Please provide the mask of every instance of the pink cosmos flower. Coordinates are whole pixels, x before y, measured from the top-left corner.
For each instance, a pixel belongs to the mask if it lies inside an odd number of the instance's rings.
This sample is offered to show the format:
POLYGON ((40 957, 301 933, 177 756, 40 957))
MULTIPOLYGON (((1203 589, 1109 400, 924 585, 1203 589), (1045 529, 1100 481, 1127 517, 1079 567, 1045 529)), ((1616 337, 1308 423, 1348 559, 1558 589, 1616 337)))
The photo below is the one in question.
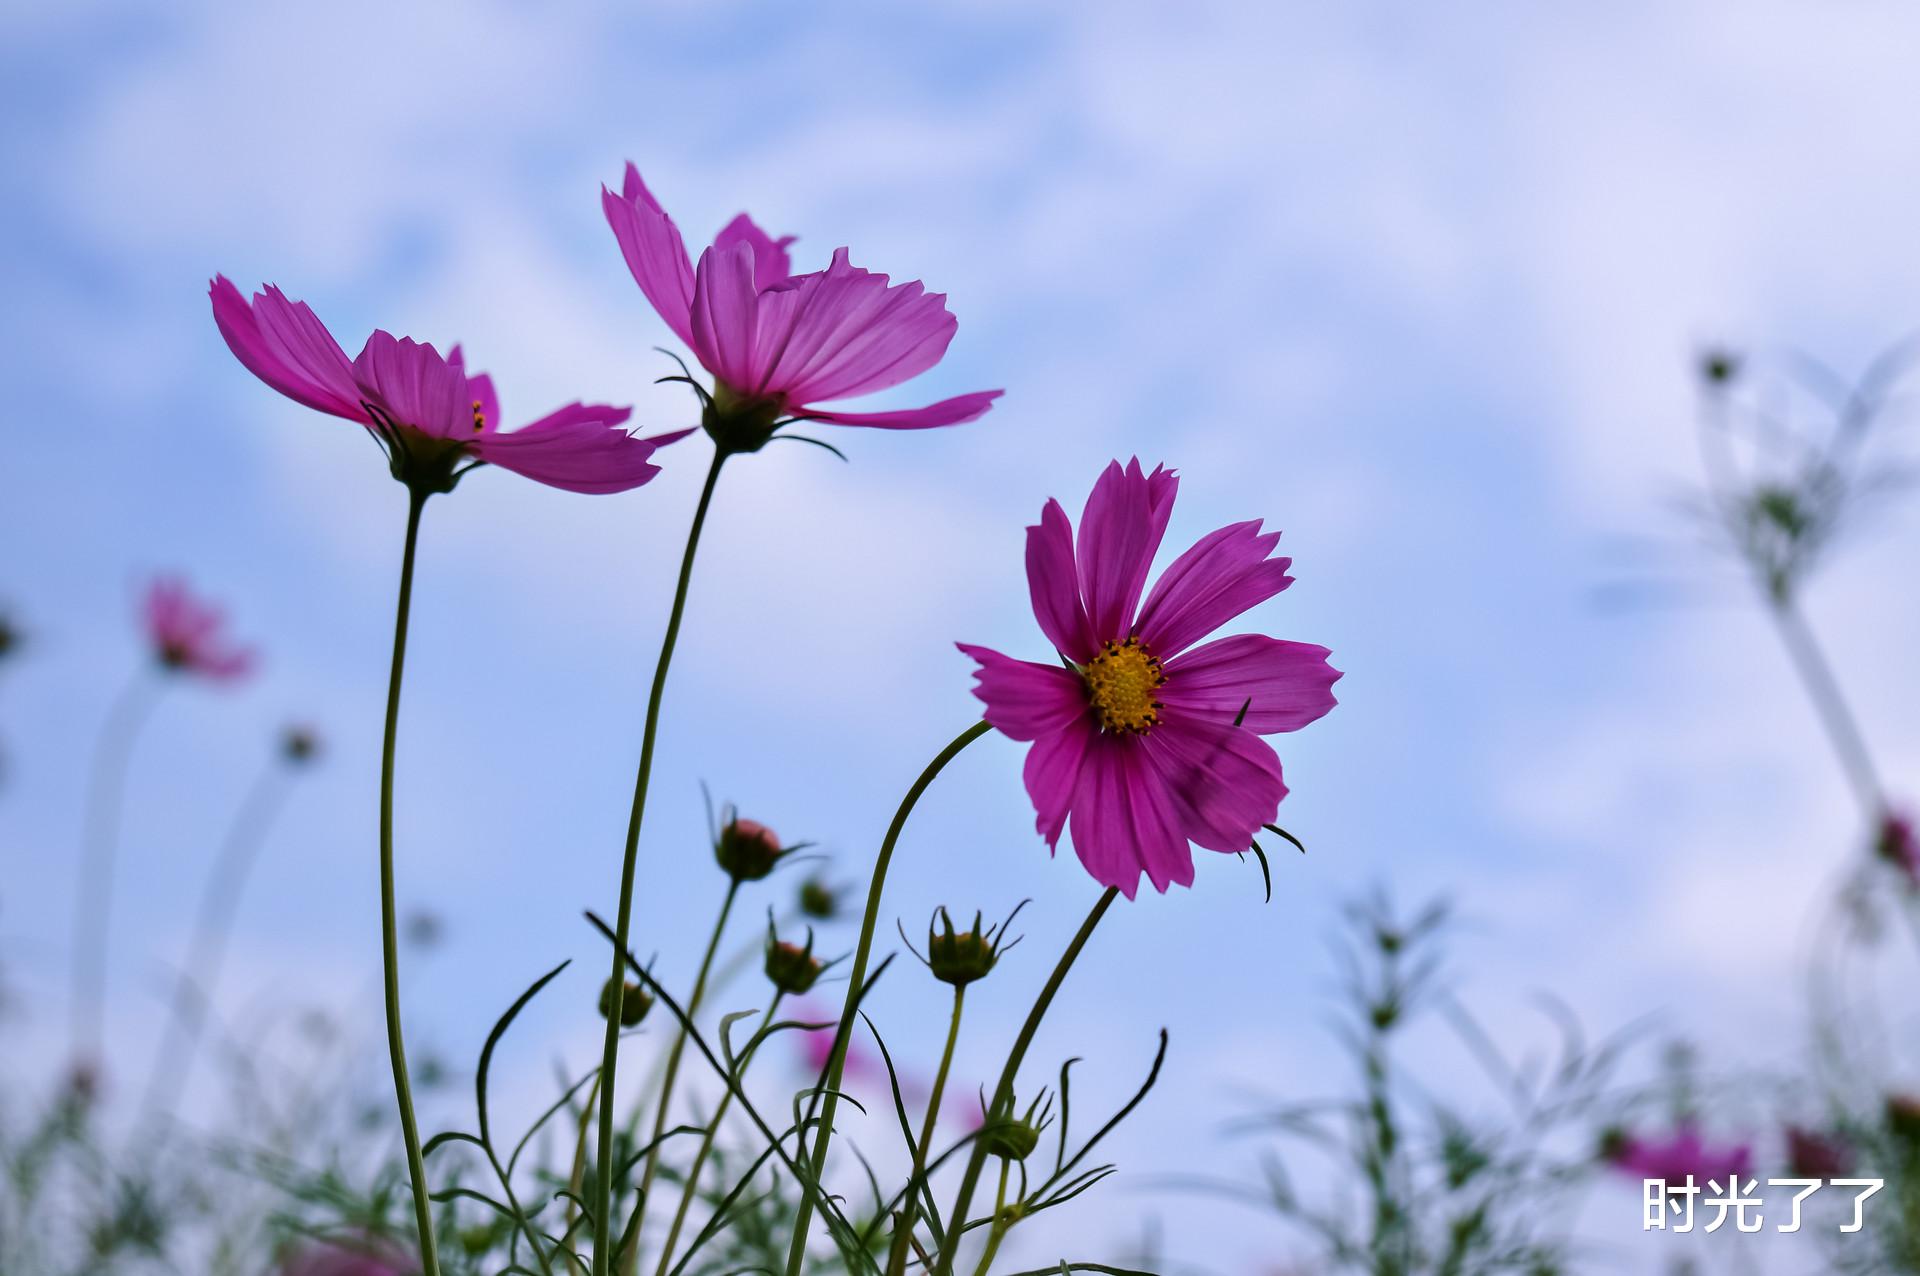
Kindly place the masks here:
POLYGON ((225 631, 225 616, 219 608, 195 596, 180 577, 164 575, 151 582, 142 600, 141 618, 148 639, 161 665, 168 670, 194 674, 215 682, 228 683, 244 678, 255 666, 255 650, 235 645, 225 631))
POLYGON ((794 237, 773 238, 742 213, 726 226, 693 265, 677 228, 629 162, 620 195, 603 187, 603 209, 634 279, 659 315, 716 379, 707 425, 723 445, 750 451, 765 443, 779 424, 794 419, 893 429, 916 429, 960 424, 982 416, 1002 391, 971 392, 918 409, 855 413, 817 405, 869 394, 903 383, 938 364, 958 326, 942 294, 928 293, 920 282, 892 285, 887 276, 850 265, 847 248, 836 249, 826 270, 794 275, 787 250, 794 237))
POLYGON ((1086 503, 1077 537, 1060 503, 1050 500, 1027 536, 1027 572, 1036 619, 1061 663, 1029 663, 977 646, 959 645, 978 664, 976 689, 989 723, 1012 739, 1032 742, 1023 771, 1039 829, 1051 848, 1071 822, 1074 850, 1093 877, 1133 898, 1143 872, 1161 893, 1171 884, 1191 885, 1194 871, 1189 843, 1220 852, 1244 852, 1287 792, 1277 754, 1261 736, 1300 729, 1335 705, 1327 648, 1258 635, 1238 635, 1195 646, 1214 629, 1288 587, 1290 558, 1269 558, 1280 533, 1262 532, 1260 520, 1232 524, 1206 536, 1172 562, 1142 602, 1147 576, 1171 513, 1178 478, 1163 466, 1146 475, 1135 461, 1109 464, 1086 503))
POLYGON ((1615 1137, 1606 1157, 1615 1167, 1632 1177, 1661 1180, 1673 1185, 1682 1185, 1690 1175, 1698 1182, 1724 1182, 1731 1176, 1745 1176, 1749 1173, 1752 1156, 1751 1145, 1744 1143, 1715 1145, 1707 1144, 1694 1124, 1682 1122, 1671 1135, 1651 1138, 1628 1134, 1615 1137))
POLYGON ((458 344, 443 356, 434 347, 376 329, 352 361, 310 309, 271 286, 248 301, 225 276, 217 276, 209 287, 215 321, 233 354, 263 382, 300 404, 365 425, 390 449, 396 477, 431 491, 447 491, 472 463, 492 464, 557 488, 584 493, 611 493, 638 487, 659 472, 649 459, 656 448, 687 433, 641 440, 621 428, 631 409, 574 402, 514 431, 501 431, 498 399, 489 375, 467 373, 458 344))

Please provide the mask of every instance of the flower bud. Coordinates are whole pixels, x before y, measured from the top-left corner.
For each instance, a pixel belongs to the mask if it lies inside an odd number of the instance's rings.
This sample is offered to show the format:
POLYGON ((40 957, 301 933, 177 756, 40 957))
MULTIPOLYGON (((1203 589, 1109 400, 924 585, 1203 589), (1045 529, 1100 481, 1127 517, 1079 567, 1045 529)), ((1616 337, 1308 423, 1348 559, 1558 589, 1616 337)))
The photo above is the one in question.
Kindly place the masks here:
POLYGON ((997 1117, 990 1117, 983 1125, 979 1136, 989 1155, 1012 1161, 1023 1161, 1036 1149, 1041 1134, 1051 1120, 1051 1097, 1044 1091, 1037 1095, 1023 1116, 1015 1118, 1010 1111, 997 1117))
POLYGON ((284 759, 290 763, 297 765, 311 761, 320 749, 320 742, 316 731, 306 724, 293 724, 284 729, 281 738, 281 752, 284 759))
POLYGON ((959 988, 983 978, 993 969, 1001 954, 1019 941, 1005 942, 1007 929, 1026 901, 1022 901, 1002 924, 994 928, 984 928, 979 911, 970 930, 957 931, 945 906, 937 909, 929 924, 926 955, 920 958, 937 979, 959 988))
POLYGON ((810 878, 799 887, 798 900, 800 910, 803 915, 818 920, 833 920, 838 914, 840 906, 840 893, 817 878, 810 878))
POLYGON ((1920 1099, 1911 1095, 1895 1093, 1887 1097, 1885 1104, 1886 1124, 1890 1133, 1905 1144, 1912 1145, 1920 1142, 1920 1099))
POLYGON ((764 970, 772 984, 783 993, 802 994, 810 990, 822 974, 834 962, 823 962, 813 954, 814 933, 809 927, 804 946, 780 940, 775 930, 773 915, 769 908, 764 970))
POLYGON ((715 857, 722 869, 736 882, 760 880, 769 875, 783 853, 779 839, 771 830, 757 821, 736 817, 730 819, 721 830, 715 844, 715 857))
POLYGON ((1911 817, 1902 812, 1888 811, 1883 813, 1876 833, 1874 849, 1877 856, 1902 872, 1911 884, 1920 885, 1920 841, 1917 837, 1911 817))
POLYGON ((800 994, 810 991, 825 966, 820 960, 812 956, 809 950, 791 943, 776 940, 769 943, 766 950, 765 972, 775 987, 786 993, 800 994))
POLYGON ((1827 1179, 1846 1176, 1852 1167, 1851 1148, 1841 1136, 1807 1129, 1799 1126, 1788 1126, 1786 1132, 1787 1156, 1790 1172, 1797 1177, 1827 1179))
POLYGON ((1701 354, 1698 366, 1699 374, 1705 383, 1713 387, 1725 386, 1738 376, 1741 368, 1741 359, 1738 353, 1723 347, 1714 347, 1701 354))
MULTIPOLYGON (((645 1018, 653 1003, 653 998, 636 983, 627 982, 619 993, 620 1001, 620 1022, 623 1027, 635 1027, 645 1018)), ((610 1016, 618 986, 615 980, 609 978, 602 987, 598 1002, 599 1012, 603 1018, 610 1016)))

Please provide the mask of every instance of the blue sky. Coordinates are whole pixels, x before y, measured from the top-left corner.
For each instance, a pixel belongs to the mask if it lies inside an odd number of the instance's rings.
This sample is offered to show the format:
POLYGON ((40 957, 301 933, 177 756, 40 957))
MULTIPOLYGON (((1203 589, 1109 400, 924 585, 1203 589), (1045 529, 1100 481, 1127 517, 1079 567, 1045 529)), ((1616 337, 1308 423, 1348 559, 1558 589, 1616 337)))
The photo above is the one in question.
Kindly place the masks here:
MULTIPOLYGON (((947 291, 961 328, 947 360, 896 402, 1005 385, 1005 401, 980 424, 924 436, 843 436, 852 461, 776 447, 726 475, 671 689, 635 929, 643 949, 688 954, 720 893, 703 841, 699 781, 861 877, 899 792, 975 710, 957 638, 1040 655, 1021 573, 1022 530, 1049 495, 1076 507, 1106 460, 1135 454, 1182 470, 1169 551, 1226 521, 1258 516, 1283 529, 1299 583, 1256 615, 1262 630, 1329 645, 1346 675, 1335 714, 1280 746, 1292 789, 1282 815, 1313 852, 1278 864, 1271 906, 1250 867, 1207 856, 1195 889, 1118 910, 1067 991, 1036 1057, 1089 1052, 1088 1090, 1131 1085, 1162 1022, 1175 1035, 1166 1088, 1120 1150, 1208 1165, 1236 1086, 1300 1096, 1330 1084, 1322 941, 1342 897, 1380 880, 1408 902, 1445 888, 1476 921, 1459 958, 1496 1028, 1542 1041, 1527 992, 1550 985, 1602 1028, 1655 1009, 1741 1059, 1755 1040, 1790 1056, 1803 1013, 1792 975, 1808 899, 1854 849, 1847 797, 1768 632, 1672 508, 1693 473, 1688 360, 1704 340, 1798 344, 1852 369, 1915 322, 1919 186, 1900 163, 1920 142, 1905 55, 1920 22, 1897 4, 1614 5, 1607 8, 1215 5, 659 5, 635 14, 487 4, 447 9, 51 5, 0 17, 8 463, 0 469, 1 594, 34 638, 0 686, 10 780, 0 795, 0 944, 27 1011, 8 1025, 10 1069, 55 1057, 84 763, 108 701, 139 661, 129 615, 146 574, 185 569, 266 649, 262 677, 235 695, 182 688, 164 704, 134 761, 115 971, 116 1040, 136 1054, 162 1014, 156 994, 215 839, 282 719, 315 719, 331 747, 288 808, 237 939, 235 1006, 285 988, 340 1007, 374 1037, 373 783, 403 498, 357 430, 275 398, 231 361, 208 318, 204 283, 215 270, 308 299, 351 349, 372 326, 465 345, 519 421, 574 397, 631 401, 650 426, 687 424, 690 399, 652 384, 671 339, 624 272, 596 196, 632 158, 693 241, 745 208, 815 264, 844 242, 858 262, 947 291), (1602 609, 1602 587, 1650 577, 1683 584, 1688 607, 1602 609)), ((666 476, 632 496, 581 499, 483 471, 428 512, 402 742, 401 891, 446 919, 447 946, 408 975, 419 1049, 468 1059, 498 1007, 560 956, 588 958, 529 1019, 520 1059, 530 1100, 554 1051, 590 1054, 598 949, 577 914, 612 894, 645 687, 704 444, 669 451, 666 476)), ((984 1076, 1047 961, 1096 892, 1068 855, 1050 862, 1033 834, 1011 743, 974 748, 924 802, 903 848, 886 916, 1034 901, 1017 963, 980 1000, 962 1066, 984 1076)), ((1910 651, 1912 524, 1893 519, 1841 560, 1813 600, 1896 787, 1920 762, 1910 651)), ((1224 1268, 1266 1263, 1280 1243, 1257 1219, 1178 1207, 1167 1233, 1224 1268)), ((906 970, 884 998, 897 1044, 934 1051, 942 1008, 906 970)), ((1154 1208, 1117 1188, 1114 1218, 1154 1208)))

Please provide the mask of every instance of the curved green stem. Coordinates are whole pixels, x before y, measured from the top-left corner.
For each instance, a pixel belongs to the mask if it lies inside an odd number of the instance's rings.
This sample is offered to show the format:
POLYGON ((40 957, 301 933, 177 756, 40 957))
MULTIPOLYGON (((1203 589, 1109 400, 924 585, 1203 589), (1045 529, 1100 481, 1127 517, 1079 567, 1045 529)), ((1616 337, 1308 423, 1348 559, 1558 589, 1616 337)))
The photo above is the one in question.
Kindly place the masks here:
MULTIPOLYGON (((814 1181, 819 1183, 824 1170, 852 1027, 852 1019, 862 994, 886 876, 896 842, 919 798, 943 769, 959 752, 992 729, 984 719, 969 726, 932 760, 909 789, 896 812, 884 838, 873 870, 861 929, 850 972, 847 996, 828 1069, 818 1136, 812 1153, 811 1168, 814 1181)), ((787 1276, 799 1276, 814 1207, 811 1193, 801 1199, 788 1259, 787 1276)))
MULTIPOLYGON (((657 1276, 668 1276, 672 1254, 697 1191, 697 1185, 722 1123, 732 1101, 734 1092, 731 1086, 720 1100, 706 1129, 700 1146, 688 1172, 681 1199, 662 1249, 657 1276)), ((761 1036, 773 1022, 784 995, 782 991, 777 990, 755 1033, 750 1046, 739 1062, 736 1074, 737 1079, 743 1081, 748 1066, 758 1050, 761 1036)))
MULTIPOLYGON (((1029 1046, 1056 993, 1087 940, 1119 892, 1111 886, 1103 892, 1063 954, 1030 1011, 1003 1068, 988 1109, 988 1121, 1011 1109, 1015 1078, 1029 1046)), ((951 1276, 965 1225, 966 1212, 988 1153, 986 1140, 976 1140, 954 1205, 947 1218, 947 1241, 939 1256, 936 1276, 951 1276)))
POLYGON ((611 1209, 615 1132, 615 1088, 625 981, 624 959, 628 944, 637 855, 658 730, 658 723, 669 667, 683 617, 698 542, 727 452, 716 449, 690 526, 669 617, 650 691, 624 853, 612 958, 612 992, 603 1049, 594 1203, 593 1276, 608 1276, 611 1269, 611 1209))
POLYGON ((107 970, 111 932, 110 914, 121 805, 132 748, 163 684, 144 669, 120 691, 110 709, 97 744, 88 789, 74 927, 70 1047, 74 1064, 98 1064, 105 1034, 107 970))
POLYGON ((276 755, 257 777, 243 800, 220 851, 207 874, 190 936, 188 952, 175 984, 170 1016, 141 1105, 142 1125, 176 1109, 194 1063, 223 966, 226 949, 245 884, 288 791, 286 762, 276 755))
POLYGON ((426 1176, 411 1091, 402 1030, 398 962, 398 924, 394 882, 393 799, 397 729, 419 525, 429 490, 410 487, 383 741, 379 816, 383 981, 386 1024, 391 1065, 414 1204, 424 1276, 440 1276, 433 1226, 430 1187, 426 1176))
MULTIPOLYGON (((688 1029, 683 1026, 670 1049, 656 1109, 656 1116, 625 1257, 629 1271, 636 1266, 642 1228, 653 1182, 656 1175, 677 1074, 688 1036, 688 1029)), ((740 886, 739 879, 732 879, 728 888, 685 1009, 689 1021, 697 1014, 703 1001, 710 971, 740 886)))
POLYGON ((908 1182, 908 1188, 889 1257, 887 1271, 894 1274, 903 1273, 921 1195, 930 1193, 930 1186, 923 1181, 960 1027, 964 1003, 965 984, 956 984, 948 1034, 932 1087, 908 1182))

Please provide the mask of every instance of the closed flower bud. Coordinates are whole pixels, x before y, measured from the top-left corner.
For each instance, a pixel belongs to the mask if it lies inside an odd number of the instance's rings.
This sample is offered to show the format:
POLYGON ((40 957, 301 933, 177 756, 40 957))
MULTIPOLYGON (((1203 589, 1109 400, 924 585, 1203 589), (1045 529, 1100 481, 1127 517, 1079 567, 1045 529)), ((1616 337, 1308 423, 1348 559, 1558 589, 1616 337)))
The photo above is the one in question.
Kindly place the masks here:
POLYGON ((971 929, 957 930, 946 907, 938 908, 929 924, 926 955, 919 957, 937 979, 959 988, 983 978, 993 969, 1002 953, 1019 942, 1018 937, 1010 943, 1005 941, 1007 929, 1026 901, 1022 901, 999 927, 986 928, 978 911, 971 929))
MULTIPOLYGON (((653 1003, 653 998, 637 984, 628 981, 619 992, 620 1007, 619 1012, 621 1026, 630 1028, 638 1025, 645 1018, 653 1003)), ((612 978, 603 985, 598 1004, 599 1012, 604 1018, 611 1015, 616 992, 620 987, 612 978)))
POLYGON ((801 885, 798 895, 799 908, 803 915, 818 920, 833 920, 838 914, 840 906, 840 893, 817 878, 810 878, 801 885))
POLYGON ((1041 1135, 1051 1120, 1051 1097, 1044 1091, 1037 1095, 1023 1116, 1015 1117, 1009 1112, 998 1117, 989 1117, 983 1125, 979 1136, 989 1155, 1012 1161, 1023 1161, 1036 1149, 1041 1135))
POLYGON ((736 882, 760 880, 769 875, 783 854, 779 839, 772 830, 755 821, 737 817, 729 818, 715 841, 715 857, 722 869, 736 882))
POLYGON ((1920 1143, 1920 1098, 1905 1094, 1893 1094, 1888 1097, 1885 1104, 1886 1122, 1889 1132, 1905 1144, 1920 1143))
POLYGON ((787 994, 802 994, 810 990, 832 962, 823 962, 813 954, 813 932, 809 927, 804 945, 797 945, 780 939, 775 930, 770 908, 764 968, 766 975, 776 988, 787 994))
POLYGON ((1708 385, 1716 387, 1723 386, 1733 381, 1739 374, 1741 363, 1740 355, 1726 348, 1713 348, 1703 353, 1698 364, 1701 377, 1708 385))
POLYGON ((319 751, 320 743, 317 733, 312 727, 296 723, 286 728, 281 735, 281 752, 284 759, 290 763, 298 765, 310 761, 319 751))
POLYGON ((1900 871, 1907 878, 1909 885, 1920 885, 1920 846, 1911 817, 1902 812, 1889 811, 1883 813, 1875 838, 1875 852, 1880 858, 1900 871))

